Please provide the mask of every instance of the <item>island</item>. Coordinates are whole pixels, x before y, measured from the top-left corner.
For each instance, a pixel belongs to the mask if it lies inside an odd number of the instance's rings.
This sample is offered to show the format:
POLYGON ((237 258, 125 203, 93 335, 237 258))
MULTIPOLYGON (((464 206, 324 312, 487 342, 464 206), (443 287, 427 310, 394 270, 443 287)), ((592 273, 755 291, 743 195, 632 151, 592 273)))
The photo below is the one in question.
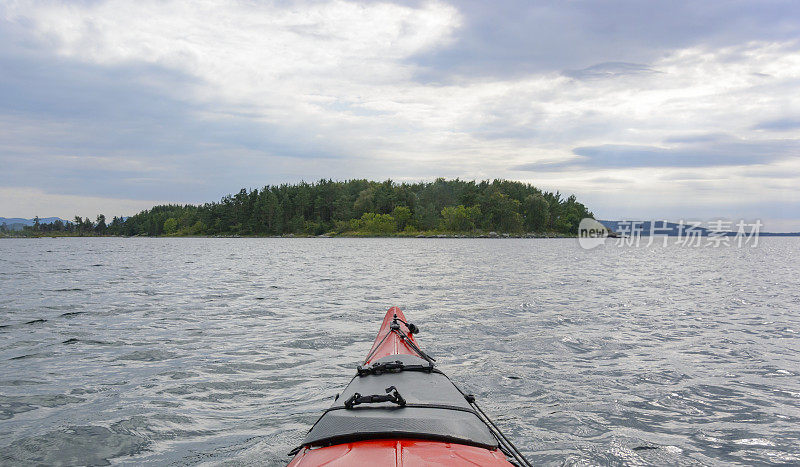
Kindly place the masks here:
POLYGON ((39 218, 19 229, 11 229, 5 224, 0 225, 0 235, 11 236, 395 236, 411 237, 450 236, 491 237, 516 236, 574 236, 581 219, 594 216, 574 195, 563 197, 560 193, 544 191, 528 183, 500 179, 480 181, 448 180, 440 178, 432 182, 399 183, 389 180, 379 182, 362 179, 342 181, 324 180, 312 183, 269 185, 259 189, 242 189, 234 195, 227 195, 219 201, 202 204, 158 205, 129 217, 115 216, 109 221, 102 213, 94 219, 77 216, 72 221, 54 220, 43 222, 39 218))

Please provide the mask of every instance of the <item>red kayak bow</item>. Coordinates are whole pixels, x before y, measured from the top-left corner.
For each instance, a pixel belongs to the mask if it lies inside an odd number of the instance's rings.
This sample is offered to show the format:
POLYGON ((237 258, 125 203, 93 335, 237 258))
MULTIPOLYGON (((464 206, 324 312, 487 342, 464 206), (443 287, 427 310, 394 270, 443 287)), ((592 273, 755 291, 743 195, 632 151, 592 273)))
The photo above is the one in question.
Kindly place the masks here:
POLYGON ((466 395, 433 365, 434 360, 420 349, 413 335, 418 331, 415 325, 408 323, 400 308, 392 307, 387 312, 374 343, 357 374, 331 407, 327 409, 311 429, 289 465, 298 467, 315 466, 420 466, 424 465, 453 466, 465 465, 510 466, 507 456, 513 456, 520 465, 528 465, 526 461, 494 425, 474 402, 474 396, 466 395))
POLYGON ((410 329, 403 313, 398 307, 391 307, 387 312, 377 336, 370 351, 365 359, 364 364, 368 364, 375 360, 392 355, 404 354, 409 355, 418 355, 419 348, 413 335, 418 329, 412 324, 410 329), (396 330, 392 329, 393 324, 395 324, 396 330))

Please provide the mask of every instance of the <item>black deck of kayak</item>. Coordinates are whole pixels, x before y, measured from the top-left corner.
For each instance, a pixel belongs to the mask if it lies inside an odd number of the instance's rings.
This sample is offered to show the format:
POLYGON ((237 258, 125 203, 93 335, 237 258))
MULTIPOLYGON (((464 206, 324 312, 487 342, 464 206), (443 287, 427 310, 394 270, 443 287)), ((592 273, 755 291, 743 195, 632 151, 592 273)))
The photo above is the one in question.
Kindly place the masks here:
MULTIPOLYGON (((498 448, 498 442, 487 426, 478 416, 463 395, 445 375, 439 372, 401 371, 376 375, 356 376, 345 389, 340 396, 311 429, 302 444, 306 446, 325 446, 381 438, 408 438, 434 440, 478 446, 491 449, 498 448), (345 403, 355 392, 364 395, 385 395, 392 385, 405 400, 405 406, 400 406, 391 402, 367 403, 346 408, 345 403)), ((391 355, 374 361, 374 364, 399 361, 406 365, 428 365, 427 361, 413 355, 391 355)))

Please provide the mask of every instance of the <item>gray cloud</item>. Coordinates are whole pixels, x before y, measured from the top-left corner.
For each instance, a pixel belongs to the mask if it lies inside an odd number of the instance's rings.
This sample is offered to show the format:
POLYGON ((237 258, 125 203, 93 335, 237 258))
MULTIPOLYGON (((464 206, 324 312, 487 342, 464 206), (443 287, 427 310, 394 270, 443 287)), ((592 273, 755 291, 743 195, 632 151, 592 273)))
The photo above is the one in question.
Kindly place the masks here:
POLYGON ((664 139, 664 143, 703 143, 716 142, 726 140, 734 140, 732 136, 722 133, 701 133, 699 134, 692 134, 671 136, 664 139))
POLYGON ((593 183, 610 184, 626 184, 630 183, 630 180, 612 177, 595 177, 589 181, 593 183))
POLYGON ((800 179, 800 167, 795 169, 789 169, 777 170, 773 169, 756 171, 752 171, 748 172, 747 176, 750 177, 760 178, 775 179, 800 179))
POLYGON ((745 142, 704 146, 697 145, 692 147, 662 148, 653 146, 609 145, 578 147, 572 152, 579 157, 565 161, 545 163, 538 162, 512 166, 511 170, 530 171, 554 171, 572 169, 618 169, 655 167, 692 168, 730 166, 744 166, 765 164, 783 159, 800 157, 800 140, 778 140, 753 143, 745 142))
POLYGON ((769 120, 761 122, 754 126, 753 129, 758 130, 785 131, 795 130, 800 129, 800 118, 794 117, 796 118, 782 118, 769 120))
POLYGON ((646 65, 641 64, 622 62, 607 62, 594 65, 578 70, 567 70, 563 72, 564 75, 575 79, 587 80, 585 79, 602 79, 617 78, 625 76, 648 74, 657 72, 646 65))
POLYGON ((549 3, 514 0, 499 2, 467 0, 457 2, 465 23, 452 46, 414 57, 413 62, 425 66, 420 72, 420 80, 445 81, 454 75, 515 76, 527 73, 582 69, 593 64, 611 62, 650 63, 666 51, 698 44, 706 44, 716 47, 739 44, 754 40, 793 40, 800 36, 800 6, 794 1, 740 2, 679 0, 666 2, 641 2, 637 0, 621 0, 601 2, 563 2, 549 3))
POLYGON ((188 92, 198 79, 170 69, 141 63, 123 64, 111 67, 61 60, 43 51, 12 52, 0 50, 0 159, 3 169, 0 175, 0 184, 8 186, 42 186, 52 193, 151 199, 172 199, 198 202, 217 198, 227 190, 232 190, 244 183, 258 185, 287 176, 267 169, 272 158, 325 159, 340 157, 336 149, 311 141, 305 128, 288 128, 262 122, 248 114, 225 113, 223 118, 199 118, 221 112, 212 104, 194 102, 188 92))

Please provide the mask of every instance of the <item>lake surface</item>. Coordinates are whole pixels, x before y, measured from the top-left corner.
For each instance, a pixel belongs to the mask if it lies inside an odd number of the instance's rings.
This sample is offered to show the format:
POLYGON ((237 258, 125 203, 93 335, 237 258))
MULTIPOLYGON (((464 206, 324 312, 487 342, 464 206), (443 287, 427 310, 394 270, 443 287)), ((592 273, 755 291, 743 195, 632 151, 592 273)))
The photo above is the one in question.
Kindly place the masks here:
POLYGON ((615 247, 582 250, 575 239, 247 239, 49 238, 0 240, 0 464, 286 464, 287 455, 353 374, 355 367, 368 352, 387 307, 397 304, 421 330, 418 340, 451 378, 476 395, 484 408, 534 463, 556 465, 614 464, 637 465, 800 463, 800 238, 762 238, 757 248, 615 247))

